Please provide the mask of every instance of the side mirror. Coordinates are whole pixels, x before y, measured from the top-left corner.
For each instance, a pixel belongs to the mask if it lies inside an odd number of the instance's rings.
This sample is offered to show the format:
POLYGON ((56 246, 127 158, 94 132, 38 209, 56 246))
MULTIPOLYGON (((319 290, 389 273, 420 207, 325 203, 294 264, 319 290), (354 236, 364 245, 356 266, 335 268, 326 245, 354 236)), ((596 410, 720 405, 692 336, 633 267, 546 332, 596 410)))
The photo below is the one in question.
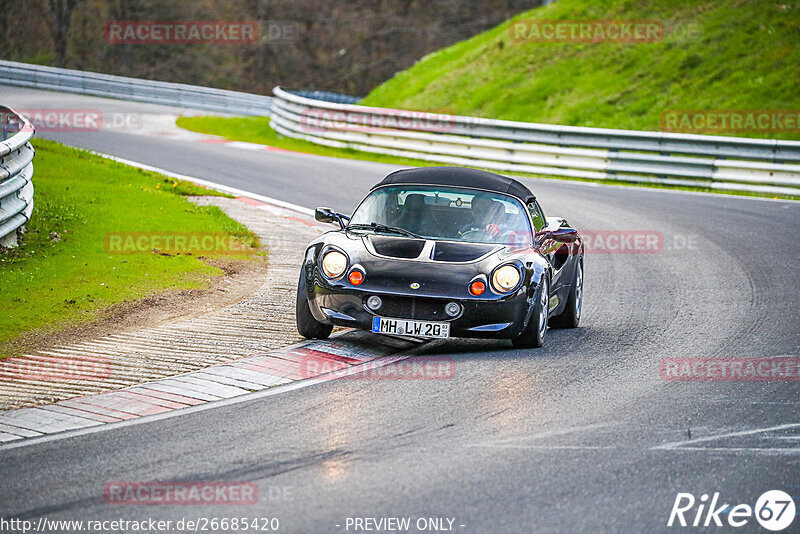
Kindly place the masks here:
POLYGON ((557 241, 566 242, 573 242, 577 239, 578 235, 577 230, 570 227, 566 227, 562 226, 553 232, 553 236, 557 241))
POLYGON ((559 242, 565 242, 570 243, 576 241, 578 234, 576 229, 569 227, 561 227, 554 229, 543 229, 535 234, 536 242, 540 244, 547 239, 552 239, 559 242))
POLYGON ((315 211, 315 219, 320 222, 327 223, 331 223, 338 222, 338 217, 337 219, 336 214, 331 208, 323 207, 317 207, 315 211))
POLYGON ((327 207, 317 207, 315 211, 315 219, 320 222, 327 223, 338 223, 341 228, 345 228, 344 219, 350 219, 343 215, 336 212, 332 209, 327 207))

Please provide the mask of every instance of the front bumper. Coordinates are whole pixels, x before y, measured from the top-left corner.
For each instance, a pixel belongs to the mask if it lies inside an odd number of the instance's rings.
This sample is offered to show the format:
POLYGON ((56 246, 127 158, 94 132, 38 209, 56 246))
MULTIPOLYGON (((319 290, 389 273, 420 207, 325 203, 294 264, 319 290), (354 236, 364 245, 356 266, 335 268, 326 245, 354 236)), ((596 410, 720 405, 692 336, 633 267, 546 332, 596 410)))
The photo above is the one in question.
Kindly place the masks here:
POLYGON ((458 298, 415 296, 387 292, 365 291, 357 289, 316 286, 308 294, 310 308, 316 319, 328 324, 371 330, 374 316, 450 323, 450 337, 499 338, 512 338, 521 334, 527 324, 528 314, 531 305, 524 287, 509 295, 501 296, 493 294, 487 298, 458 298), (384 303, 380 309, 373 311, 366 307, 366 299, 373 295, 380 296, 384 303), (445 313, 445 305, 451 302, 461 304, 462 312, 453 319, 445 313))

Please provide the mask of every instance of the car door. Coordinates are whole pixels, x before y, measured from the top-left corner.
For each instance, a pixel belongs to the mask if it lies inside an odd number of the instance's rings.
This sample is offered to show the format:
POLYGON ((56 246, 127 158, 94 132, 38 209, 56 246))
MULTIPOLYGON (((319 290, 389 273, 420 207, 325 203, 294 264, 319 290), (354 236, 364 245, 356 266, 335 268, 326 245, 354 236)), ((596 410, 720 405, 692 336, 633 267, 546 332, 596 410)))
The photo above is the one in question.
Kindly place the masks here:
POLYGON ((571 245, 576 239, 577 232, 568 226, 564 219, 556 217, 547 218, 536 200, 527 206, 536 232, 535 239, 537 248, 552 266, 553 272, 551 287, 551 292, 555 293, 563 284, 569 281, 562 276, 564 267, 569 264, 568 260, 570 255, 571 245))

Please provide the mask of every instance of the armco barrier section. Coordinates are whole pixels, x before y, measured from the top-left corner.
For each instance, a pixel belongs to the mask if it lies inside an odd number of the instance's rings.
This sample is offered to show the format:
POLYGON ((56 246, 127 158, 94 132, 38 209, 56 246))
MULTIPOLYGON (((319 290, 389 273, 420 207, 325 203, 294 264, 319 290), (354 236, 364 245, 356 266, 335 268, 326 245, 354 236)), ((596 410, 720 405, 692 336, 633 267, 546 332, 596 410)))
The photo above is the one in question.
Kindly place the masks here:
POLYGON ((16 245, 18 232, 30 219, 33 208, 33 164, 34 150, 30 143, 34 133, 34 129, 31 123, 11 109, 0 106, 0 113, 2 129, 2 142, 0 142, 0 247, 10 247, 16 245))
POLYGON ((324 145, 451 164, 479 167, 493 170, 555 176, 703 187, 721 190, 733 190, 777 194, 800 195, 800 142, 779 140, 593 128, 540 124, 370 107, 308 98, 276 87, 271 119, 272 126, 280 134, 324 145))
POLYGON ((219 112, 240 115, 269 116, 272 101, 272 97, 233 91, 181 84, 132 78, 0 60, 0 84, 11 85, 113 98, 219 112))

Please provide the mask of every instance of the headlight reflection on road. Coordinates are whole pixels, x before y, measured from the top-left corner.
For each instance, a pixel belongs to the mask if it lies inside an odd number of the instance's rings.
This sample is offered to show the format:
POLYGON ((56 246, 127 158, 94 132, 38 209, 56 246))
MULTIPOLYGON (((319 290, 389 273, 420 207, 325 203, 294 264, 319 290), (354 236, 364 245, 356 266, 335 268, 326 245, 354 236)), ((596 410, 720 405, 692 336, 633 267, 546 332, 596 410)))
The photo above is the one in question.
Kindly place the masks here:
POLYGON ((527 373, 513 372, 511 374, 505 373, 501 376, 486 382, 486 390, 489 396, 486 424, 490 427, 503 434, 514 435, 518 433, 520 428, 524 428, 531 418, 531 414, 527 409, 527 403, 536 397, 536 380, 527 373))
POLYGON ((343 455, 343 451, 351 450, 353 444, 348 441, 360 435, 356 422, 362 418, 361 411, 361 403, 340 391, 333 391, 327 397, 327 401, 322 404, 320 414, 321 421, 320 430, 321 445, 325 455, 329 455, 332 457, 322 462, 323 476, 327 481, 336 482, 346 477, 348 464, 347 459, 343 455))

